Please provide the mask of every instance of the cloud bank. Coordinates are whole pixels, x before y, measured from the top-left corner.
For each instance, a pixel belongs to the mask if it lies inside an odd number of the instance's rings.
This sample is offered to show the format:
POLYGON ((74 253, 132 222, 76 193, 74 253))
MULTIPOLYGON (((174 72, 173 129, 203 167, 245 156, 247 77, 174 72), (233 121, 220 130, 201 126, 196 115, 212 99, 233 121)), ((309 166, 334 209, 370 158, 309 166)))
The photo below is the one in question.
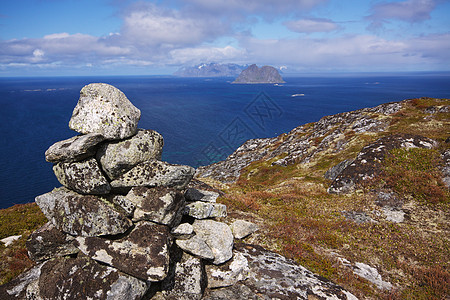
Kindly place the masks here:
MULTIPOLYGON (((381 36, 372 31, 360 32, 346 31, 345 26, 331 19, 313 17, 314 9, 326 4, 326 0, 281 0, 276 2, 269 0, 186 0, 181 3, 174 1, 167 5, 143 2, 131 3, 121 11, 122 27, 116 32, 101 37, 80 33, 73 34, 58 32, 38 38, 0 40, 0 72, 7 75, 10 70, 41 69, 63 69, 98 68, 107 70, 128 68, 167 69, 204 62, 227 62, 269 64, 279 66, 287 66, 288 70, 333 71, 362 71, 449 70, 450 32, 440 32, 394 37, 381 36), (266 38, 252 34, 252 26, 263 18, 268 23, 279 21, 293 34, 283 38, 266 38), (318 33, 325 33, 330 36, 318 38, 313 36, 318 33)), ((371 7, 370 14, 359 21, 373 28, 394 20, 411 23, 428 21, 440 1, 426 0, 408 0, 397 2, 380 2, 371 7)))

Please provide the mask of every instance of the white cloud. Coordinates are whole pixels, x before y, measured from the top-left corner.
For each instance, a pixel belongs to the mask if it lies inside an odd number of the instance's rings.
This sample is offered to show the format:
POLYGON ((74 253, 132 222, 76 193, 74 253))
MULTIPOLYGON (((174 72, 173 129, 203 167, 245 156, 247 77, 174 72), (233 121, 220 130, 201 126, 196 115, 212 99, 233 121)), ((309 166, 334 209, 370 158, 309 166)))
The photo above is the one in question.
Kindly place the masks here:
POLYGON ((449 68, 448 51, 450 43, 449 35, 444 35, 403 40, 389 40, 370 35, 351 35, 330 39, 318 39, 306 38, 275 40, 261 40, 250 38, 241 40, 241 44, 248 52, 248 57, 254 58, 254 61, 261 64, 266 63, 291 66, 298 69, 319 70, 349 70, 353 71, 382 70, 406 70, 423 69, 424 66, 443 69, 449 68))
POLYGON ((383 2, 375 4, 371 9, 371 14, 366 18, 372 21, 368 28, 373 30, 382 27, 383 23, 389 20, 398 20, 413 23, 427 20, 431 18, 430 14, 442 0, 404 0, 406 1, 394 2, 383 2))
POLYGON ((235 48, 231 46, 227 46, 222 48, 218 47, 208 47, 186 48, 173 50, 169 53, 171 58, 170 63, 175 64, 197 64, 203 62, 235 62, 241 59, 246 56, 245 50, 235 48))
POLYGON ((123 39, 137 45, 147 45, 157 47, 167 47, 192 46, 206 41, 210 41, 225 33, 226 29, 218 18, 213 18, 192 16, 185 12, 176 10, 163 9, 153 4, 140 4, 131 8, 124 17, 124 24, 121 33, 123 39))
POLYGON ((303 19, 292 21, 285 22, 284 25, 290 30, 295 32, 304 33, 324 32, 328 32, 333 31, 339 29, 339 26, 334 22, 328 19, 314 18, 310 18, 306 19, 303 19))
POLYGON ((305 12, 305 10, 309 10, 318 5, 327 1, 328 0, 280 0, 276 1, 270 0, 188 0, 184 1, 195 5, 196 9, 200 9, 223 13, 243 14, 254 13, 262 13, 270 15, 275 15, 281 13, 305 12))

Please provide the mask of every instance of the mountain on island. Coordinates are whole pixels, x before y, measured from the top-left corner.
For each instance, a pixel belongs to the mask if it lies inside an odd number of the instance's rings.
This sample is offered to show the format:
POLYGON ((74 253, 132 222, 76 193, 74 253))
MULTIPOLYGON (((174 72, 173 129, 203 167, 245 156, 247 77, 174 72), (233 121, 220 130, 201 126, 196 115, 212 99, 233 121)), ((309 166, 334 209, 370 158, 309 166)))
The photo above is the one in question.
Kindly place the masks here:
POLYGON ((236 80, 232 83, 242 84, 246 84, 275 83, 285 83, 285 82, 279 73, 278 70, 271 66, 264 66, 260 68, 255 64, 253 64, 247 68, 248 69, 243 70, 236 80))
POLYGON ((186 77, 219 77, 234 76, 238 76, 247 66, 229 63, 230 64, 207 63, 203 63, 192 67, 183 67, 178 70, 174 73, 175 76, 186 77))

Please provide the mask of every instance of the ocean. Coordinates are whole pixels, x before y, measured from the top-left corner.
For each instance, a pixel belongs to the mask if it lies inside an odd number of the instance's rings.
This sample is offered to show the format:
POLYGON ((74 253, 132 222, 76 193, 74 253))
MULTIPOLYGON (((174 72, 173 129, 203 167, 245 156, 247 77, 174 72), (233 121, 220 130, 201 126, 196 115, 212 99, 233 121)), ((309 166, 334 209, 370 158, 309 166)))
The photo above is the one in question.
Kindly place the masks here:
POLYGON ((319 120, 323 116, 377 105, 383 103, 418 97, 450 98, 450 74, 403 74, 399 75, 356 75, 325 77, 285 77, 286 83, 277 85, 231 85, 233 78, 180 78, 168 76, 82 77, 0 78, 0 209, 20 203, 32 202, 36 196, 50 191, 60 185, 53 174, 51 164, 45 161, 44 152, 53 143, 77 135, 68 128, 68 123, 79 96, 79 92, 84 85, 94 82, 103 82, 111 84, 122 90, 131 102, 142 111, 139 128, 154 129, 164 136, 163 160, 173 163, 195 166, 206 165, 225 158, 247 139, 277 136, 302 124, 319 120))

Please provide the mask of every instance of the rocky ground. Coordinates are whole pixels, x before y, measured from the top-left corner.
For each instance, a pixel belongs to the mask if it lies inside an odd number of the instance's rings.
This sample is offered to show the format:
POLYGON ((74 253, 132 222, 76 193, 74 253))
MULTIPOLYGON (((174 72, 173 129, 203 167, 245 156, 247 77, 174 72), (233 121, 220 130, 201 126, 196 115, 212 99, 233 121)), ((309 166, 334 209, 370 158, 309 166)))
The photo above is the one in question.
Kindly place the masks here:
POLYGON ((317 122, 305 124, 275 138, 249 140, 225 160, 209 166, 198 168, 195 177, 227 192, 221 201, 234 209, 235 213, 250 220, 263 220, 264 235, 259 238, 258 243, 287 256, 318 273, 340 284, 360 298, 443 299, 449 296, 450 276, 448 271, 450 215, 449 205, 450 101, 446 99, 419 98, 407 100, 325 117, 317 122), (242 216, 241 211, 251 215, 242 216))

